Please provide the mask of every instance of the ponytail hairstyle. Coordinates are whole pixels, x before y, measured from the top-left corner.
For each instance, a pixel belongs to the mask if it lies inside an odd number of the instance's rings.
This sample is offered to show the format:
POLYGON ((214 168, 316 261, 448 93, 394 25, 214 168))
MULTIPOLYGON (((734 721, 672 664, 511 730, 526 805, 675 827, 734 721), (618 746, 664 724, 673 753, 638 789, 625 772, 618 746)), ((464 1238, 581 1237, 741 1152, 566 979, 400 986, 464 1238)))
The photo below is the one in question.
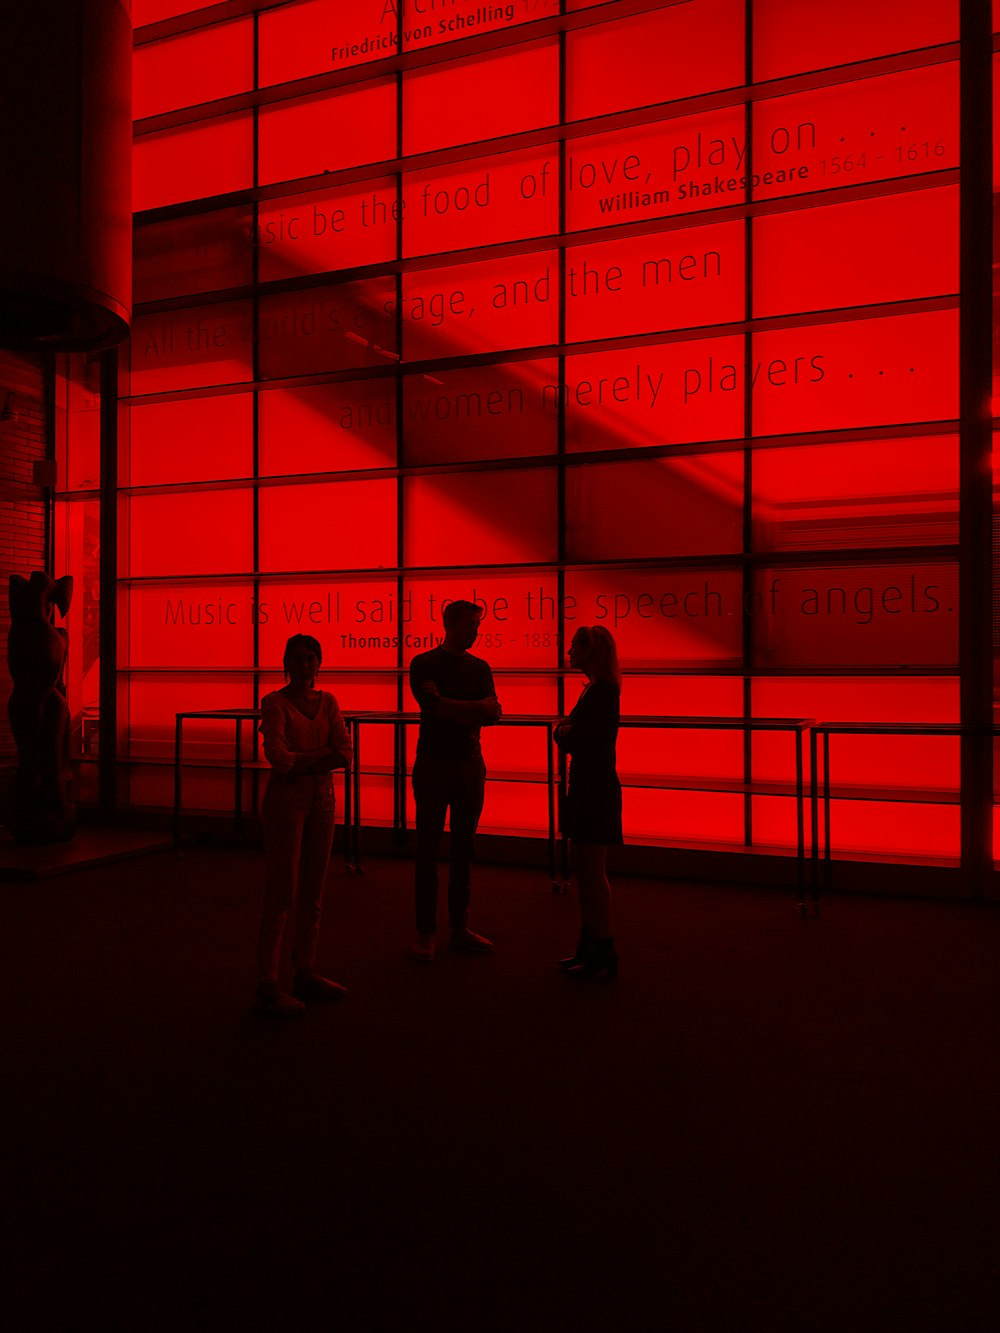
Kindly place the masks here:
POLYGON ((615 638, 604 626, 581 627, 580 633, 586 636, 587 648, 587 663, 586 674, 593 680, 601 679, 611 681, 620 693, 622 686, 622 675, 618 660, 615 638))

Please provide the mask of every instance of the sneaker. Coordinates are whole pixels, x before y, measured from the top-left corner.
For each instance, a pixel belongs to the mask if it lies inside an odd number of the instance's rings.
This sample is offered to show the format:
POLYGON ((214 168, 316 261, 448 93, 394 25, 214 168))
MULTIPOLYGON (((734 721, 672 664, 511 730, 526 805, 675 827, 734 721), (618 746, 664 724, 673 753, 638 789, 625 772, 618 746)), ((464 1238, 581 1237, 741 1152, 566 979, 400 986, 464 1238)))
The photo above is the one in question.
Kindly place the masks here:
POLYGON ((416 960, 427 963, 433 962, 435 955, 435 936, 431 934, 418 933, 413 949, 413 955, 416 960))
POLYGON ((258 986, 253 1007, 259 1014, 275 1017, 285 1018, 301 1015, 305 1010, 305 1005, 292 995, 279 989, 275 983, 263 983, 258 986))
POLYGON ((452 929, 450 943, 451 947, 462 951, 478 953, 487 953, 493 951, 493 943, 488 939, 466 928, 452 929))
POLYGON ((295 977, 293 985, 293 995, 302 1001, 327 1002, 337 1001, 347 997, 347 987, 312 972, 298 972, 295 977))

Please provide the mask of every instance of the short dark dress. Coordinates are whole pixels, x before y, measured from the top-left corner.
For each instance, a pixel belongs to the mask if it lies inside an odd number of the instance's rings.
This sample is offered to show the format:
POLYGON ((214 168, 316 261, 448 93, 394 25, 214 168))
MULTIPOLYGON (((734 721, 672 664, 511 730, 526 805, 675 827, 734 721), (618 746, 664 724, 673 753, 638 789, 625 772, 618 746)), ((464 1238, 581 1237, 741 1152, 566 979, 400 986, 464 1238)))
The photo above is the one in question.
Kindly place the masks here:
POLYGON ((584 690, 569 716, 570 732, 562 747, 570 754, 568 790, 562 809, 562 833, 572 841, 585 844, 618 845, 623 843, 621 786, 616 771, 616 747, 620 710, 619 691, 612 681, 597 679, 584 690))

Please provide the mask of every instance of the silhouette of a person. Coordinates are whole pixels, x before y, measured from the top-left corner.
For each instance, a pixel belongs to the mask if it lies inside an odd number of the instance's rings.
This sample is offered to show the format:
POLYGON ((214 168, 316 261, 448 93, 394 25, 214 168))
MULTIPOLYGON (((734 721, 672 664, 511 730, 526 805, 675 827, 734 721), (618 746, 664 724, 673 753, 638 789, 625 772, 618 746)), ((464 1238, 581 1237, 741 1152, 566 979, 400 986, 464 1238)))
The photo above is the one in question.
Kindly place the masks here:
POLYGON ((618 959, 611 931, 610 887, 606 871, 607 847, 623 843, 621 786, 616 772, 616 742, 619 725, 621 680, 614 637, 602 626, 578 628, 569 647, 569 663, 586 674, 588 682, 569 716, 556 727, 555 741, 570 757, 568 789, 562 812, 562 832, 569 838, 579 897, 580 933, 574 953, 558 965, 570 975, 589 979, 605 971, 611 980, 617 975, 618 959))
POLYGON ((446 817, 450 808, 450 854, 448 905, 452 947, 481 954, 492 950, 492 942, 469 929, 467 921, 475 833, 483 805, 486 772, 480 745, 480 726, 497 722, 501 713, 489 664, 468 652, 477 639, 482 610, 474 603, 460 600, 448 603, 443 610, 444 639, 441 645, 412 659, 409 684, 422 713, 412 779, 416 808, 417 851, 415 872, 416 930, 415 958, 429 963, 434 959, 438 893, 438 853, 446 817))
POLYGON ((283 1017, 302 1013, 306 1001, 334 1000, 346 996, 346 988, 315 973, 314 964, 325 880, 335 828, 335 798, 332 770, 348 766, 353 754, 348 730, 334 695, 315 687, 322 659, 322 647, 314 637, 298 633, 287 640, 283 661, 287 685, 263 697, 261 729, 265 755, 272 767, 261 809, 266 858, 266 884, 259 941, 256 1007, 260 1012, 283 1017), (295 917, 293 956, 294 976, 291 995, 279 987, 281 945, 287 919, 294 909, 295 917))

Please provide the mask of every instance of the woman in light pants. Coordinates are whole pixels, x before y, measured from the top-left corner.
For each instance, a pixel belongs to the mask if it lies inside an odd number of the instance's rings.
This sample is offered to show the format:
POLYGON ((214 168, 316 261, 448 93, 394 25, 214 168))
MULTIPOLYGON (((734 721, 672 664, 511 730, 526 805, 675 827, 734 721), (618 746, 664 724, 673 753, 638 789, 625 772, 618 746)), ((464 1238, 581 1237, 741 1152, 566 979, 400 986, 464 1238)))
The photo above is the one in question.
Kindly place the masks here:
POLYGON ((346 988, 315 973, 314 964, 324 886, 335 828, 335 802, 332 771, 349 765, 352 752, 348 730, 334 695, 317 689, 315 683, 322 659, 322 648, 314 637, 297 633, 287 641, 283 662, 288 684, 262 700, 264 753, 272 767, 261 810, 266 856, 266 884, 259 943, 256 1007, 260 1012, 284 1017, 302 1013, 306 1002, 338 999, 346 995, 346 988), (291 994, 278 987, 281 951, 286 922, 294 910, 293 966, 295 970, 291 994))

